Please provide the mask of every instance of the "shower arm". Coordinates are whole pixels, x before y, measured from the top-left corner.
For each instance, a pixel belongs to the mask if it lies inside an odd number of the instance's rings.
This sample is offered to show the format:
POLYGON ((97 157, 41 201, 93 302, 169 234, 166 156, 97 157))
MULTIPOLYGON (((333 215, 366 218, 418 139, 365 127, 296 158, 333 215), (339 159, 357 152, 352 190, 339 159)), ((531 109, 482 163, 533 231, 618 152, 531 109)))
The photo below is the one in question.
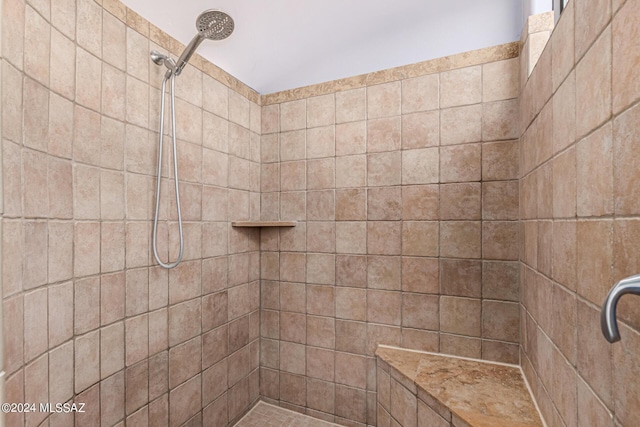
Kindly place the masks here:
POLYGON ((187 64, 194 53, 205 38, 198 33, 191 41, 177 60, 174 72, 175 76, 179 76, 182 70, 187 64))
POLYGON ((601 328, 604 336, 608 342, 613 343, 620 340, 620 335, 617 323, 616 307, 619 300, 624 294, 631 294, 640 295, 640 274, 622 279, 616 283, 609 292, 602 306, 601 315, 601 328))

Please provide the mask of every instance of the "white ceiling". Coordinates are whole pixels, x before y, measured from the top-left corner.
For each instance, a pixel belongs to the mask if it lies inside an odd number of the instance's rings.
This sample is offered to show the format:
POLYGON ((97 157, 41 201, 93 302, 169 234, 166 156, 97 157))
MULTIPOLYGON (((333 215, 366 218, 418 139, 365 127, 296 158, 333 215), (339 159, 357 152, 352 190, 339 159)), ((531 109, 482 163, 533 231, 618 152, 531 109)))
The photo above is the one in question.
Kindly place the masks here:
POLYGON ((319 83, 518 40, 522 27, 522 0, 198 0, 122 0, 126 5, 184 44, 188 43, 196 33, 195 19, 205 9, 218 9, 229 13, 235 21, 235 31, 229 38, 221 41, 204 41, 198 49, 198 53, 262 94, 319 83))

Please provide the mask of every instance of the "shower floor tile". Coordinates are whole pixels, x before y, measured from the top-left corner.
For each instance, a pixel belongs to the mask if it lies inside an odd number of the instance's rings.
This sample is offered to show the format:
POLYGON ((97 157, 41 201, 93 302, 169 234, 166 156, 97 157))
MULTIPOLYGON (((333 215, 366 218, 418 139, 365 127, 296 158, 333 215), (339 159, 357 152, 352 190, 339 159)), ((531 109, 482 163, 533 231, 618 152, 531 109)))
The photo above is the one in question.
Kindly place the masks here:
POLYGON ((241 419, 236 423, 234 427, 336 427, 338 425, 295 412, 269 404, 261 401, 249 412, 241 419))

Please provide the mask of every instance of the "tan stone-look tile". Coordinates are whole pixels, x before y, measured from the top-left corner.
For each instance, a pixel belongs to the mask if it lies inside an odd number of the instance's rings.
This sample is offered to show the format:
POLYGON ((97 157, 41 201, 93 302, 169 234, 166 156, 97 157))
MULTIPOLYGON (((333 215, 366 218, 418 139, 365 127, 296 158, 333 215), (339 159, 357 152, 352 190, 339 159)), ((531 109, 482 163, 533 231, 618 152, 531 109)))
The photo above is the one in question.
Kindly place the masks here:
POLYGON ((402 151, 402 184, 423 184, 438 183, 440 171, 440 164, 441 159, 437 147, 428 148, 412 150, 406 150, 402 151))
POLYGON ((23 76, 20 71, 5 63, 2 69, 2 99, 5 106, 2 110, 3 126, 2 133, 3 137, 22 144, 23 132, 23 113, 22 109, 23 101, 23 76))
POLYGON ((335 201, 336 207, 335 218, 337 221, 350 220, 366 220, 367 216, 367 193, 365 189, 347 189, 345 190, 336 190, 335 195, 336 200, 335 201))
POLYGON ((298 160, 302 160, 306 158, 306 132, 303 130, 296 130, 298 131, 284 132, 280 133, 280 157, 281 161, 298 160))
POLYGON ((518 153, 518 145, 517 141, 504 141, 506 142, 484 143, 482 146, 482 181, 516 179, 518 176, 518 163, 517 159, 518 153))
POLYGON ((553 224, 552 277, 561 284, 569 289, 576 290, 577 271, 576 264, 576 222, 572 221, 568 222, 563 222, 555 221, 553 224))
POLYGON ((449 221, 440 223, 440 257, 471 258, 480 258, 482 250, 481 237, 481 226, 480 221, 449 221))
POLYGON ((48 329, 48 343, 49 347, 54 347, 70 339, 73 335, 73 323, 74 319, 73 312, 73 282, 69 282, 54 286, 48 287, 48 306, 49 310, 48 329))
POLYGON ((578 425, 597 425, 607 427, 613 426, 613 416, 605 406, 601 402, 587 385, 578 378, 577 403, 577 421, 578 425))
POLYGON ((400 116, 398 116, 367 120, 367 153, 379 152, 383 152, 399 150, 401 145, 402 124, 400 116))
MULTIPOLYGON (((607 27, 576 67, 576 130, 577 136, 583 136, 601 124, 611 116, 611 77, 612 73, 611 60, 611 28, 607 27)), ((578 18, 578 12, 580 8, 576 6, 576 18, 578 18)), ((576 47, 578 47, 578 39, 576 39, 576 47)))
POLYGON ((73 342, 68 342, 49 352, 49 395, 52 400, 56 402, 63 402, 71 398, 73 394, 73 342))
POLYGON ((367 419, 368 394, 364 390, 356 389, 349 387, 338 385, 336 387, 335 405, 336 421, 345 423, 352 420, 364 423, 367 419))
POLYGON ((307 220, 334 220, 335 218, 336 205, 335 198, 335 190, 324 190, 322 191, 310 191, 306 193, 307 201, 306 199, 307 220))
POLYGON ((402 177, 402 173, 404 169, 401 165, 401 152, 389 152, 387 153, 376 153, 367 155, 367 182, 368 186, 379 186, 396 185, 400 184, 402 177))
POLYGON ((148 349, 148 335, 149 331, 148 324, 149 315, 145 314, 139 316, 130 318, 125 321, 125 362, 126 366, 131 366, 147 358, 149 354, 148 349))
POLYGON ((283 132, 292 130, 303 129, 306 127, 306 100, 300 100, 298 101, 291 101, 280 104, 280 130, 283 132))
POLYGON ((24 184, 22 188, 23 196, 23 212, 26 217, 48 217, 49 212, 48 187, 47 164, 48 160, 46 155, 40 152, 31 150, 22 150, 22 164, 24 184))
POLYGON ((336 109, 336 103, 333 94, 312 97, 307 99, 307 127, 310 128, 321 126, 331 125, 335 123, 336 109))
POLYGON ((448 145, 472 142, 476 142, 481 140, 482 117, 482 106, 481 104, 444 109, 440 111, 440 141, 441 145, 448 145))
POLYGON ((495 182, 487 182, 482 184, 482 218, 490 220, 514 220, 518 219, 519 213, 519 189, 517 181, 499 181, 495 182))
POLYGON ((335 127, 332 125, 308 129, 306 135, 307 144, 306 147, 306 153, 307 159, 330 157, 335 156, 335 127))
POLYGON ((633 107, 615 119, 613 128, 614 136, 614 144, 613 149, 614 157, 613 161, 614 187, 614 202, 616 214, 627 215, 635 214, 638 210, 637 198, 635 196, 635 188, 634 183, 636 180, 637 160, 635 152, 636 148, 634 143, 637 139, 638 133, 636 124, 639 116, 640 110, 638 107, 633 107))
MULTIPOLYGON (((2 45, 3 57, 5 58, 19 69, 23 70, 25 19, 25 3, 20 1, 9 1, 3 6, 4 14, 2 24, 3 30, 2 45)), ((57 25, 57 18, 55 23, 57 25)))
POLYGON ((401 252, 402 234, 400 222, 383 221, 367 222, 367 250, 369 254, 388 255, 399 255, 401 252))
POLYGON ((367 118, 370 119, 400 115, 401 111, 401 82, 399 81, 367 87, 367 118))
POLYGON ((53 159, 49 159, 48 163, 47 172, 48 177, 47 182, 49 189, 49 216, 55 218, 71 218, 73 211, 72 171, 70 163, 53 159))
POLYGON ((306 315, 298 313, 280 312, 280 319, 279 323, 280 331, 280 340, 305 344, 306 342, 306 315))
POLYGON ((366 184, 367 169, 366 164, 366 155, 355 155, 353 156, 341 156, 336 158, 335 161, 336 174, 335 181, 336 188, 353 187, 364 187, 366 184))
POLYGON ((335 178, 336 173, 335 158, 327 158, 325 159, 316 159, 307 161, 307 189, 312 190, 317 190, 335 188, 336 185, 335 178))
POLYGON ((105 327, 100 330, 100 365, 101 379, 104 379, 123 369, 125 365, 125 330, 123 322, 117 322, 105 327))
POLYGON ((373 188, 368 190, 367 195, 367 220, 397 220, 401 219, 401 187, 380 187, 378 188, 373 188))
POLYGON ((427 222, 419 221, 404 221, 402 228, 402 254, 416 256, 437 256, 439 251, 439 223, 432 221, 427 222))
POLYGON ((440 186, 440 213, 439 218, 442 220, 476 220, 481 218, 482 192, 482 186, 478 183, 462 183, 460 184, 446 184, 440 186))
POLYGON ((518 251, 519 227, 517 222, 510 221, 506 222, 497 221, 483 222, 482 229, 483 246, 482 251, 484 259, 493 259, 514 260, 518 259, 518 251))
POLYGON ((519 301, 520 291, 520 269, 517 263, 511 262, 496 262, 490 261, 483 263, 482 270, 482 297, 486 298, 511 301, 519 301))
POLYGON ((515 59, 510 59, 482 64, 482 102, 488 102, 513 98, 517 98, 519 94, 519 60, 515 59))
POLYGON ((536 175, 537 193, 536 197, 537 209, 537 218, 544 219, 551 218, 553 214, 553 191, 549 191, 549 189, 553 184, 553 172, 552 163, 546 162, 534 172, 536 175))
POLYGON ((570 218, 575 217, 576 213, 577 175, 576 149, 573 147, 568 150, 553 160, 553 214, 554 218, 570 218))
POLYGON ((366 121, 356 121, 358 122, 353 122, 336 125, 335 130, 336 154, 338 156, 356 154, 361 154, 366 152, 367 140, 366 129, 367 131, 367 125, 366 121))
POLYGON ((334 381, 335 360, 334 351, 310 347, 306 351, 306 371, 308 377, 329 381, 334 381))
POLYGON ((335 291, 336 311, 336 318, 359 321, 366 321, 366 290, 357 288, 337 287, 335 291))
POLYGON ((367 231, 366 224, 363 220, 358 222, 337 222, 335 225, 335 249, 337 253, 365 254, 366 252, 367 231))
POLYGON ((95 331, 76 338, 74 348, 75 352, 74 361, 75 359, 74 367, 75 371, 74 380, 75 385, 74 388, 76 394, 86 389, 100 379, 99 358, 99 351, 100 347, 99 340, 99 331, 95 331))
POLYGON ((515 138, 519 136, 518 123, 518 118, 519 104, 517 98, 512 100, 498 101, 482 104, 483 108, 482 129, 482 139, 486 141, 505 140, 515 138))
POLYGON ((367 256, 351 255, 336 255, 336 284, 340 286, 357 287, 362 288, 367 286, 367 256))
MULTIPOLYGON (((104 62, 124 70, 126 65, 122 59, 126 57, 126 24, 111 13, 103 13, 102 18, 102 38, 103 42, 102 49, 102 57, 104 62)), ((72 38, 73 34, 65 34, 72 38)), ((66 33, 64 29, 59 30, 66 33)))
POLYGON ((577 280, 577 290, 580 295, 595 304, 601 304, 613 283, 613 221, 606 220, 598 221, 578 221, 576 242, 577 280), (593 242, 599 242, 594 246, 593 242))
POLYGON ((613 109, 614 113, 618 113, 631 104, 637 99, 637 86, 638 76, 635 62, 629 54, 634 49, 633 44, 635 28, 637 28, 638 4, 632 1, 625 4, 615 16, 612 23, 613 45, 612 80, 613 98, 613 109))
POLYGON ((454 182, 477 181, 481 179, 482 160, 480 144, 469 144, 451 147, 444 147, 440 149, 440 182, 454 182))
POLYGON ((514 342, 518 342, 519 336, 519 329, 520 309, 518 303, 492 301, 483 301, 482 306, 483 315, 482 324, 482 337, 487 338, 496 339, 504 341, 514 342))
POLYGON ((51 58, 50 60, 51 68, 55 70, 66 70, 69 72, 59 73, 52 73, 50 76, 50 86, 52 90, 59 93, 67 99, 73 99, 75 92, 75 82, 76 50, 72 41, 67 38, 61 33, 52 28, 51 31, 51 58))
POLYGON ((612 126, 608 124, 581 141, 577 145, 577 216, 603 216, 613 213, 613 168, 612 161, 613 155, 612 126))
POLYGON ((21 294, 3 301, 3 322, 4 326, 3 330, 4 336, 4 365, 6 372, 11 373, 15 372, 24 365, 24 296, 21 294))
MULTIPOLYGON (((23 188, 22 179, 22 150, 20 146, 4 139, 2 150, 2 162, 3 172, 2 176, 3 184, 3 212, 6 217, 18 217, 22 216, 23 207, 22 204, 22 194, 23 188)), ((9 282, 3 281, 5 284, 9 282)))
MULTIPOLYGON (((479 299, 474 299, 444 296, 440 298, 440 331, 479 337, 481 330, 481 303, 479 299)), ((446 351, 442 348, 441 351, 446 351)))
POLYGON ((307 345, 333 349, 335 347, 336 337, 336 329, 335 320, 331 318, 311 316, 307 316, 307 345))
POLYGON ((333 317, 335 314, 335 290, 333 286, 307 285, 307 292, 306 313, 312 315, 328 316, 333 317))
POLYGON ((479 65, 440 73, 440 107, 444 108, 462 105, 474 104, 482 101, 482 69, 479 65))
POLYGON ((406 327, 419 329, 438 330, 439 326, 439 297, 434 295, 429 295, 406 293, 402 293, 402 326, 406 327))
POLYGON ((100 272, 100 224, 95 222, 90 222, 86 223, 75 223, 74 252, 74 276, 79 277, 94 274, 100 272))
POLYGON ((24 362, 30 362, 46 351, 48 347, 47 317, 41 314, 47 311, 48 301, 47 289, 40 289, 24 295, 24 362))
POLYGON ((595 2, 589 2, 579 1, 574 5, 575 17, 575 56, 578 61, 587 51, 590 45, 594 42, 611 18, 611 0, 599 0, 595 2))
POLYGON ((439 112, 435 111, 425 112, 402 115, 402 149, 422 148, 439 145, 440 133, 439 112))
POLYGON ((440 284, 441 294, 453 296, 462 296, 474 298, 480 298, 483 292, 482 271, 482 262, 470 260, 456 260, 442 259, 440 262, 440 284))
POLYGON ((40 28, 42 32, 24 31, 24 72, 44 85, 48 85, 50 76, 49 62, 51 45, 50 34, 50 24, 37 12, 30 6, 26 6, 24 14, 24 22, 25 28, 40 28))
MULTIPOLYGON (((298 220, 302 221, 306 220, 307 213, 306 210, 306 192, 287 192, 280 194, 280 217, 287 220, 298 220)), ((292 242, 284 236, 281 249, 290 250, 287 249, 292 242)), ((297 249, 289 249, 293 251, 297 249)), ((297 226, 301 228, 301 225, 297 226)), ((282 232, 285 233, 284 229, 282 232)))
POLYGON ((406 220, 435 220, 439 219, 439 185, 424 185, 408 186, 406 185, 402 187, 402 218, 406 220))
POLYGON ((24 119, 24 135, 23 142, 25 146, 42 151, 46 151, 48 143, 49 98, 49 94, 46 88, 33 80, 25 77, 24 84, 24 93, 23 97, 24 105, 23 113, 24 119))
POLYGON ((554 152, 560 151, 575 141, 576 135, 576 87, 575 72, 572 71, 559 88, 553 98, 553 130, 554 152))
POLYGON ((306 280, 308 283, 325 284, 329 285, 335 284, 335 255, 331 254, 311 254, 307 254, 306 273, 306 280))
POLYGON ((436 110, 439 106, 439 75, 434 73, 428 75, 405 79, 401 81, 402 85, 402 113, 405 114, 420 111, 436 110))
POLYGON ((201 407, 202 391, 201 389, 202 379, 201 375, 198 375, 181 385, 172 390, 169 395, 170 409, 169 407, 170 419, 170 426, 174 427, 182 424, 198 412, 201 407))
POLYGON ((401 257, 379 256, 367 256, 367 288, 374 289, 401 290, 401 257))
POLYGON ((99 114, 76 105, 74 112, 74 124, 73 147, 73 152, 74 160, 96 166, 100 166, 101 122, 99 114))
POLYGON ((370 322, 391 325, 400 325, 402 316, 402 294, 398 292, 375 290, 367 290, 367 321, 370 322))
POLYGON ((429 293, 436 294, 439 290, 439 268, 437 259, 418 257, 402 257, 402 290, 406 292, 429 293))
POLYGON ((351 122, 359 120, 364 120, 366 117, 366 88, 359 88, 350 90, 338 92, 335 95, 335 109, 336 123, 340 123, 351 122))

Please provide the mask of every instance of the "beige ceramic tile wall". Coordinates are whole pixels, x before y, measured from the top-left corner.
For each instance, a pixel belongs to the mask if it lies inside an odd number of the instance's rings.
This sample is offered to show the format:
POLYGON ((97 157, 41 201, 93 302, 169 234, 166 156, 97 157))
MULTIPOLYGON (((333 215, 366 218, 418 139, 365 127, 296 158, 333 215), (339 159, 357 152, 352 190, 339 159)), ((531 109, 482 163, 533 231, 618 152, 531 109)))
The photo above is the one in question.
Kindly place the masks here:
POLYGON ((638 142, 640 138, 640 72, 637 65, 640 54, 637 31, 640 26, 640 1, 572 0, 560 19, 520 99, 522 132, 520 185, 522 310, 522 364, 547 423, 552 426, 640 426, 639 383, 634 380, 640 370, 640 314, 636 296, 623 297, 619 307, 622 341, 613 345, 607 344, 600 331, 600 307, 610 287, 621 278, 638 273, 640 260, 635 242, 640 229, 638 195, 638 142))
MULTIPOLYGON (((150 37, 177 45, 118 1, 72 0, 35 1, 5 0, 2 18, 2 135, 4 210, 2 271, 7 402, 84 402, 86 413, 75 416, 76 425, 182 425, 227 425, 258 398, 259 307, 259 233, 231 228, 229 221, 259 216, 260 107, 192 66, 177 80, 177 117, 182 203, 186 244, 184 262, 171 272, 154 265, 150 249, 160 87, 163 70, 150 62, 149 49, 165 49, 150 41, 150 37)), ((159 240, 162 257, 175 259, 177 246, 174 202, 168 203, 170 180, 166 179, 159 240)), ((45 413, 6 415, 7 426, 37 426, 49 416, 45 413)), ((50 415, 47 425, 73 425, 74 415, 50 415)))
POLYGON ((262 231, 261 247, 262 316, 261 321, 261 394, 285 406, 332 421, 360 426, 375 423, 375 350, 377 343, 517 363, 519 335, 518 204, 517 164, 519 60, 515 58, 266 106, 262 106, 262 219, 299 220, 295 228, 262 231))

